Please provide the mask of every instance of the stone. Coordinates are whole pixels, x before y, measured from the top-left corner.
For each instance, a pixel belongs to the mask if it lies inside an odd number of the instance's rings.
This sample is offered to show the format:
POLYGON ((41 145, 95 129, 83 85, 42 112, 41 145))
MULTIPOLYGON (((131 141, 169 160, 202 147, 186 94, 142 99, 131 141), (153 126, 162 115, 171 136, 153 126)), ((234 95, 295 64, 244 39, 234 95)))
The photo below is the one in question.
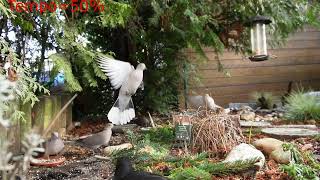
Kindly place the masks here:
POLYGON ((225 160, 221 162, 228 163, 233 163, 240 160, 243 161, 252 159, 256 158, 256 161, 255 166, 259 169, 261 169, 263 166, 265 162, 265 157, 262 152, 258 150, 254 147, 251 145, 243 143, 241 143, 241 144, 233 148, 227 156, 225 160))
POLYGON ((269 155, 275 150, 280 148, 281 149, 282 149, 282 145, 284 142, 277 139, 271 138, 263 138, 258 140, 257 140, 252 143, 254 147, 255 147, 265 153, 269 155))
POLYGON ((269 157, 271 159, 275 160, 277 163, 286 164, 290 163, 291 157, 291 152, 289 151, 284 151, 283 148, 279 148, 271 152, 271 153, 269 157))
POLYGON ((317 124, 316 120, 312 120, 314 119, 310 120, 307 120, 306 122, 307 124, 316 125, 317 124))
POLYGON ((317 126, 315 125, 276 125, 278 126, 274 126, 274 128, 297 128, 312 129, 317 129, 317 126))
POLYGON ((315 91, 306 93, 305 94, 317 97, 320 97, 320 91, 315 91))
POLYGON ((271 116, 267 116, 263 118, 263 120, 268 121, 273 121, 275 119, 271 116))
POLYGON ((284 113, 278 113, 278 117, 280 118, 284 117, 284 113))
POLYGON ((252 121, 255 119, 255 113, 253 112, 244 112, 240 114, 240 118, 241 120, 252 121))
POLYGON ((268 109, 258 109, 254 112, 262 114, 269 114, 273 111, 272 110, 268 109))
POLYGON ((312 136, 319 135, 319 131, 318 130, 314 130, 302 128, 265 128, 260 131, 265 134, 277 137, 286 138, 290 138, 307 137, 312 136))
POLYGON ((229 108, 232 110, 239 110, 243 108, 241 107, 248 106, 252 108, 250 109, 255 109, 257 107, 256 103, 229 103, 229 108))
POLYGON ((253 112, 254 111, 252 107, 247 105, 244 105, 240 107, 240 110, 244 111, 253 112))
POLYGON ((266 122, 260 121, 259 122, 255 121, 240 121, 240 126, 245 128, 256 127, 260 127, 258 128, 263 127, 270 127, 272 126, 270 122, 266 122))
POLYGON ((125 149, 129 149, 133 147, 131 143, 126 143, 122 144, 114 146, 109 146, 105 148, 104 147, 104 152, 107 156, 108 155, 112 154, 112 152, 121 150, 125 149))

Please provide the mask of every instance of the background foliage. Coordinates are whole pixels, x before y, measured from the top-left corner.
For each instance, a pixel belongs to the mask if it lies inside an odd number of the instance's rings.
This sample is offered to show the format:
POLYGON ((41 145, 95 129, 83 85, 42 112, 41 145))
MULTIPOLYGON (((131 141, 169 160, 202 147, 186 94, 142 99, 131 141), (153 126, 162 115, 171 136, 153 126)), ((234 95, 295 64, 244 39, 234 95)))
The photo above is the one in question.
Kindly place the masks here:
MULTIPOLYGON (((182 89, 183 80, 184 76, 198 77, 196 68, 182 52, 187 48, 195 49, 199 54, 199 60, 207 60, 202 48, 206 46, 213 48, 217 53, 222 53, 224 49, 229 49, 237 52, 246 54, 250 53, 248 28, 242 26, 252 15, 268 15, 273 21, 268 32, 270 39, 269 43, 273 46, 283 43, 289 34, 301 28, 307 23, 319 27, 319 3, 315 1, 299 0, 282 1, 274 0, 247 0, 237 1, 223 0, 219 1, 205 0, 201 1, 187 0, 123 0, 113 1, 109 0, 101 1, 107 9, 100 13, 92 11, 86 13, 72 12, 70 7, 63 11, 57 11, 53 13, 16 13, 2 7, 9 7, 6 1, 1 0, 0 8, 2 13, 0 23, 1 36, 13 47, 22 63, 28 63, 35 76, 39 80, 48 60, 54 62, 54 69, 50 72, 52 78, 59 70, 64 70, 67 89, 72 92, 82 91, 85 96, 92 93, 94 87, 94 97, 103 97, 102 103, 87 112, 96 113, 111 106, 114 99, 110 93, 112 90, 105 76, 100 70, 94 60, 98 53, 111 53, 115 58, 135 64, 143 61, 149 69, 145 72, 145 91, 139 91, 134 100, 141 112, 151 111, 155 112, 166 113, 177 106, 179 96, 182 89), (10 39, 8 34, 13 31, 16 35, 16 39, 10 39), (4 14, 13 14, 10 18, 4 14), (36 46, 29 46, 31 41, 36 46)), ((81 103, 88 108, 93 106, 89 103, 81 103)), ((223 65, 217 60, 219 67, 223 72, 223 65)), ((64 3, 69 1, 60 1, 64 3)))

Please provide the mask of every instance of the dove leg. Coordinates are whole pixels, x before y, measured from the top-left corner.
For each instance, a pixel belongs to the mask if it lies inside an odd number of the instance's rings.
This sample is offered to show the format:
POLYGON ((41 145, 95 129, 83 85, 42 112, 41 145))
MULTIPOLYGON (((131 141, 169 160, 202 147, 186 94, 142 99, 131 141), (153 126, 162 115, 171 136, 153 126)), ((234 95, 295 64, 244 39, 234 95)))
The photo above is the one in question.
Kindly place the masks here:
POLYGON ((50 159, 50 157, 48 153, 45 153, 43 157, 45 158, 43 159, 50 159))
POLYGON ((64 147, 56 156, 59 158, 64 154, 66 150, 65 149, 64 147))

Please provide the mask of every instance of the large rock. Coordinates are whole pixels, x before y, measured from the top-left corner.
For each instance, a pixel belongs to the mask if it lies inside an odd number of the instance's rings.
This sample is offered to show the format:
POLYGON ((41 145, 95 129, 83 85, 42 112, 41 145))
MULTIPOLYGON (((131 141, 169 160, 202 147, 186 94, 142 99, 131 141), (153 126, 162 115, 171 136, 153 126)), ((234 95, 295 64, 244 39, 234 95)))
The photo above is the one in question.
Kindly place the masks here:
POLYGON ((269 157, 269 158, 274 160, 279 163, 284 164, 288 164, 290 162, 291 158, 291 152, 289 151, 284 151, 283 148, 279 148, 275 150, 271 152, 271 153, 269 157))
POLYGON ((275 150, 281 148, 282 150, 282 144, 285 143, 281 141, 273 138, 264 138, 257 140, 252 143, 254 147, 255 147, 265 153, 269 155, 275 150))
POLYGON ((255 113, 254 112, 246 111, 244 113, 243 111, 240 115, 240 119, 242 120, 249 121, 254 121, 255 119, 255 113))
POLYGON ((262 151, 267 155, 269 156, 269 158, 274 160, 279 163, 286 164, 290 163, 291 155, 290 151, 284 151, 282 146, 284 142, 273 138, 262 138, 264 139, 260 139, 253 142, 253 145, 258 149, 262 151))
POLYGON ((243 161, 244 161, 257 158, 256 159, 255 167, 256 166, 260 169, 262 168, 265 162, 265 157, 262 152, 258 150, 254 147, 251 145, 243 143, 241 143, 241 144, 233 148, 227 156, 225 160, 222 162, 227 163, 233 163, 240 160, 243 161))

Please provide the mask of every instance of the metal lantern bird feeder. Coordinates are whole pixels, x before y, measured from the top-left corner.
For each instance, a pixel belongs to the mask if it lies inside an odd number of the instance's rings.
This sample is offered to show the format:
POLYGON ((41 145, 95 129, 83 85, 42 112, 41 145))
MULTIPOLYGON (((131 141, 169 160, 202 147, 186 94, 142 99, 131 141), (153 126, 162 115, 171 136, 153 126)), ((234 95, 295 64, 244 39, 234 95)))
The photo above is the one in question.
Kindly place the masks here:
POLYGON ((248 58, 252 61, 263 61, 268 59, 269 57, 267 51, 266 31, 266 25, 270 24, 272 22, 269 18, 262 16, 256 16, 252 18, 247 24, 251 29, 250 28, 251 36, 251 44, 252 56, 248 58))

